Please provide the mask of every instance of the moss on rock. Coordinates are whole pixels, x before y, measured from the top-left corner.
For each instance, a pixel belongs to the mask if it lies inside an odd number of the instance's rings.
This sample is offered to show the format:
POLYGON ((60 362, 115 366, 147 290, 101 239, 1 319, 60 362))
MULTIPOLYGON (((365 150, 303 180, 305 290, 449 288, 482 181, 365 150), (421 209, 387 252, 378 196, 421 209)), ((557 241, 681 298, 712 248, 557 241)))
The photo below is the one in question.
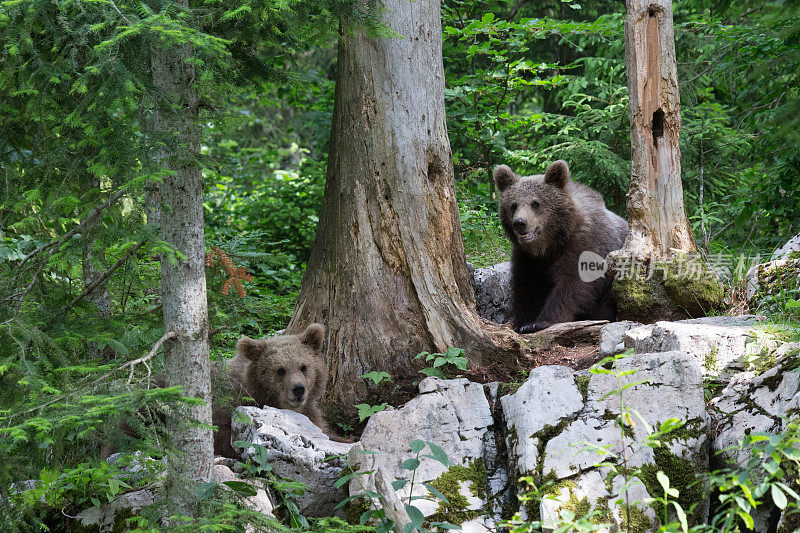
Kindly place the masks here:
MULTIPOLYGON (((670 481, 670 486, 679 490, 679 495, 675 499, 686 513, 690 524, 697 524, 702 522, 704 516, 706 501, 704 495, 704 487, 697 475, 697 467, 690 461, 674 454, 666 446, 663 445, 654 449, 655 463, 642 466, 638 475, 652 497, 663 495, 663 489, 657 479, 656 475, 658 471, 663 471, 670 481), (692 505, 696 505, 691 512, 692 505)), ((664 511, 654 503, 653 507, 657 517, 664 511)))
POLYGON ((448 522, 455 525, 460 525, 483 514, 483 509, 468 509, 469 505, 468 499, 461 491, 462 483, 467 483, 471 495, 480 499, 485 502, 487 498, 488 479, 485 466, 481 459, 472 460, 467 466, 455 465, 451 466, 447 471, 429 483, 433 487, 443 494, 448 501, 440 501, 435 513, 429 517, 430 521, 448 522))
POLYGON ((583 398, 584 403, 588 400, 588 389, 591 378, 591 375, 579 375, 575 377, 575 381, 580 393, 583 398))
POLYGON ((722 308, 724 301, 724 289, 719 279, 699 257, 680 255, 667 260, 659 260, 648 279, 647 268, 632 273, 624 269, 630 269, 630 265, 620 263, 621 277, 613 281, 612 288, 618 307, 619 318, 649 323, 659 320, 672 320, 678 318, 703 316, 713 310, 722 308))

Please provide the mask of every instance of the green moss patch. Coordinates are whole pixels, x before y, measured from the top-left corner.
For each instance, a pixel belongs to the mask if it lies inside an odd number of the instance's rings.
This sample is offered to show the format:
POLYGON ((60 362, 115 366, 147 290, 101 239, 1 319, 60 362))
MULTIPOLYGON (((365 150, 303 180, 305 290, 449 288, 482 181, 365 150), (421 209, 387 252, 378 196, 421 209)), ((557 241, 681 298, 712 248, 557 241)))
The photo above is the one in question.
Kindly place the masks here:
POLYGON ((584 403, 588 400, 588 390, 591 377, 590 375, 580 375, 575 377, 576 386, 577 386, 583 398, 584 403))
POLYGON ((431 521, 448 522, 452 524, 459 525, 483 514, 483 509, 468 510, 469 503, 466 496, 461 493, 461 485, 466 482, 471 495, 485 501, 487 500, 488 479, 484 463, 481 459, 475 459, 466 466, 456 465, 452 466, 443 474, 429 483, 447 498, 448 502, 440 501, 435 513, 428 518, 431 521))
MULTIPOLYGON (((670 452, 668 448, 663 445, 654 449, 655 463, 642 466, 638 476, 645 486, 649 494, 654 497, 663 495, 663 489, 657 479, 656 475, 659 470, 664 472, 670 481, 670 486, 676 488, 680 493, 675 499, 686 513, 690 524, 698 524, 702 522, 706 503, 703 485, 697 474, 697 468, 689 461, 670 452), (695 505, 694 509, 690 512, 693 505, 695 505)), ((663 509, 653 503, 653 507, 657 517, 663 513, 663 509)), ((670 513, 674 512, 670 507, 670 513)))

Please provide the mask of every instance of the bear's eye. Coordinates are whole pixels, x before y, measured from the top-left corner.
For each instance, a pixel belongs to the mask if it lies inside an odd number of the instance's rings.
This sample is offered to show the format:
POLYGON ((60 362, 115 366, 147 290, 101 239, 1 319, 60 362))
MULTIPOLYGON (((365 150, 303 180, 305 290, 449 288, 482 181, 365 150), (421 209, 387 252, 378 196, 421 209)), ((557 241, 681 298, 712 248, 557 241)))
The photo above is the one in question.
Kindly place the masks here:
POLYGON ((301 372, 306 373, 307 371, 307 365, 302 365, 300 368, 301 372))
POLYGON ((530 204, 533 209, 537 209, 540 207, 540 203, 539 202, 534 200, 534 201, 530 202, 532 203, 530 204))
POLYGON ((516 203, 512 203, 510 206, 511 211, 516 211, 518 207, 518 204, 516 203))
POLYGON ((282 377, 285 376, 286 372, 287 371, 283 368, 279 368, 277 371, 278 376, 282 377))

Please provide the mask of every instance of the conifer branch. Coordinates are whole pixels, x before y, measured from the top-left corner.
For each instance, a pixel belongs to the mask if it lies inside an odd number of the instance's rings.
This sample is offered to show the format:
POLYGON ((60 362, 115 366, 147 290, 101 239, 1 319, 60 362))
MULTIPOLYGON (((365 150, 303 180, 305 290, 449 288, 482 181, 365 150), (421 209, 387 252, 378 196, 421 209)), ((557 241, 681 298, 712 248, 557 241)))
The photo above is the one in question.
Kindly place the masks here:
POLYGON ((67 311, 73 308, 79 301, 92 292, 100 285, 108 279, 113 272, 123 264, 147 242, 145 241, 141 241, 134 246, 111 267, 107 270, 97 279, 93 282, 80 294, 67 305, 66 309, 67 311))
POLYGON ((126 23, 130 25, 134 25, 133 24, 121 11, 118 7, 113 0, 109 0, 112 6, 126 23))
POLYGON ((221 290, 222 294, 227 296, 232 285, 234 286, 239 296, 243 298, 247 295, 241 282, 246 281, 250 282, 254 280, 254 276, 247 273, 246 267, 235 267, 230 259, 219 247, 215 247, 207 256, 205 265, 209 267, 214 266, 214 257, 218 255, 224 269, 227 273, 229 277, 225 282, 221 290))
POLYGON ((56 247, 50 251, 48 257, 54 253, 73 236, 79 232, 85 227, 96 219, 102 211, 115 203, 126 191, 126 189, 121 189, 107 200, 95 208, 74 228, 59 239, 46 244, 34 250, 24 257, 17 267, 19 270, 29 260, 44 251, 54 246, 56 247))

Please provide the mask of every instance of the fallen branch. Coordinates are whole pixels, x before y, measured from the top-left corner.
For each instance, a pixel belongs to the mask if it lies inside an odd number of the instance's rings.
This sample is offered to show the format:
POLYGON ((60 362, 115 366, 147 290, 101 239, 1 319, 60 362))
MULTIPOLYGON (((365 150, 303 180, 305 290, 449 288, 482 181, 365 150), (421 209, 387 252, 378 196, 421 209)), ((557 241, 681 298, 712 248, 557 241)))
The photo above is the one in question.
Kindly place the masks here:
POLYGON ((148 354, 140 358, 125 363, 119 367, 119 371, 130 367, 130 374, 127 383, 130 384, 132 379, 135 365, 140 364, 144 364, 148 371, 148 377, 150 374, 150 368, 148 361, 153 358, 161 346, 166 340, 176 337, 177 333, 174 331, 170 330, 163 335, 155 344, 148 354))
POLYGON ((97 288, 101 284, 107 280, 113 272, 123 264, 137 251, 147 242, 145 241, 141 241, 134 246, 111 267, 107 270, 97 279, 93 282, 80 294, 67 305, 66 309, 67 311, 73 308, 78 302, 97 288))

